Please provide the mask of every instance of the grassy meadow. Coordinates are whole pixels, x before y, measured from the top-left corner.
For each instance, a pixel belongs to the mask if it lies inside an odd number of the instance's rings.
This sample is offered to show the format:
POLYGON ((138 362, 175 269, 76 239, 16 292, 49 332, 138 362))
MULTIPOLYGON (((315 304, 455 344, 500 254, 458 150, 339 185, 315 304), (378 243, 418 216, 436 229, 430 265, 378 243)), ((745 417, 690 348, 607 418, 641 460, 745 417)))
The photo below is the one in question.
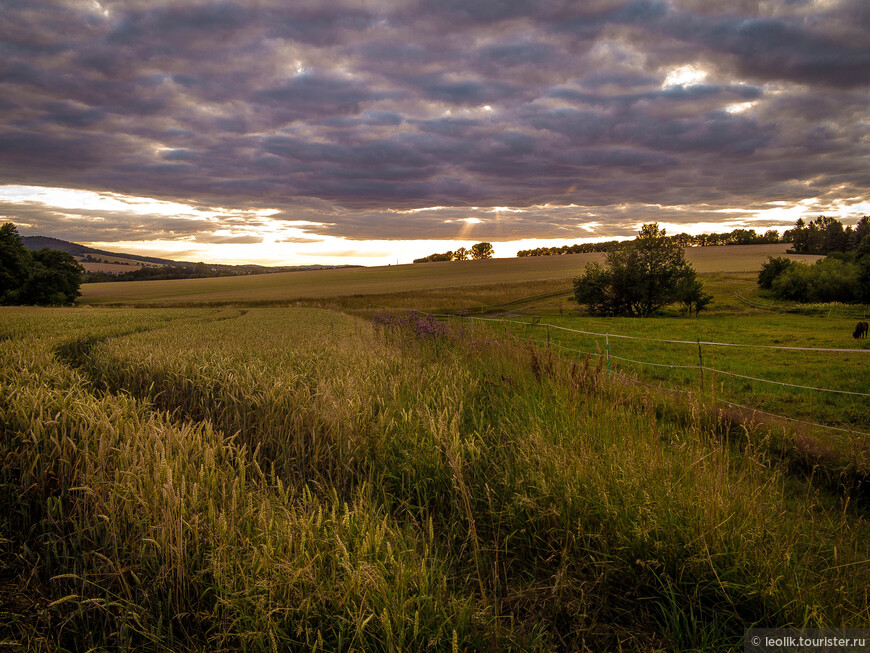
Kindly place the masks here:
POLYGON ((792 383, 865 392, 869 345, 849 337, 863 307, 772 305, 756 292, 745 249, 733 247, 731 263, 711 263, 702 276, 716 303, 695 319, 667 313, 647 320, 595 320, 578 315, 570 300, 569 257, 487 262, 437 264, 387 269, 325 271, 307 288, 303 272, 260 277, 110 284, 87 302, 180 305, 172 308, 5 308, 0 311, 0 576, 0 651, 390 651, 421 650, 611 651, 740 650, 746 627, 866 627, 870 622, 870 527, 867 509, 867 398, 844 395, 832 399, 728 377, 700 378, 696 369, 643 367, 616 359, 696 365, 698 348, 610 337, 610 371, 601 340, 554 327, 654 338, 866 350, 867 354, 703 347, 705 366, 792 383), (847 430, 828 431, 771 421, 720 402, 738 402, 847 430), (471 316, 510 319, 511 323, 384 312, 383 306, 470 311, 471 316), (310 290, 309 306, 257 306, 268 302, 302 303, 310 290), (339 283, 325 272, 352 275, 339 283))

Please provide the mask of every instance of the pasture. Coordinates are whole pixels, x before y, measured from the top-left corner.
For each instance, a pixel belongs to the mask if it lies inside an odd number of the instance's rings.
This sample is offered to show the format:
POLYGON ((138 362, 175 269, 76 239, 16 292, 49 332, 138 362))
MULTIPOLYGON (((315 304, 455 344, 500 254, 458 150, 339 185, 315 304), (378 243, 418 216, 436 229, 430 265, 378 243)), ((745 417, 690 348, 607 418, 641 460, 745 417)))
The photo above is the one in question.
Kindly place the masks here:
POLYGON ((867 515, 866 397, 846 395, 823 399, 803 390, 697 373, 697 347, 655 342, 662 339, 863 350, 850 354, 703 346, 704 364, 730 373, 865 393, 870 344, 850 338, 860 307, 773 305, 757 294, 744 248, 730 248, 729 273, 707 270, 702 278, 716 299, 709 312, 690 318, 671 313, 645 320, 594 319, 577 315, 568 298, 575 257, 447 264, 390 268, 334 271, 305 286, 303 273, 236 278, 168 282, 104 284, 107 303, 166 304, 173 308, 0 309, 0 550, 0 640, 13 650, 44 651, 102 649, 195 651, 356 650, 720 650, 740 648, 746 627, 863 627, 870 623, 870 527, 867 515), (721 405, 722 399, 845 429, 836 431, 773 420, 721 405), (469 316, 437 320, 399 311, 385 317, 383 306, 470 310, 469 316), (688 365, 684 369, 641 366, 621 359, 688 365), (255 287, 236 284, 271 281, 266 276, 292 280, 255 287), (579 330, 652 339, 591 336, 579 330), (272 301, 312 306, 257 307, 272 301))

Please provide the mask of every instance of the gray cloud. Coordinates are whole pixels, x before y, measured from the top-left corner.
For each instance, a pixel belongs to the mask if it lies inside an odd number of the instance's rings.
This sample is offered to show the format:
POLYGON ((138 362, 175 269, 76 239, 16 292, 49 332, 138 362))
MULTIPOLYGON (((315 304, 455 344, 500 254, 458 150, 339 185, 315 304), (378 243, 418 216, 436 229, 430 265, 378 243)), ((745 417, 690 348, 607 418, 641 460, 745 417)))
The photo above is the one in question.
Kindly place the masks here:
MULTIPOLYGON (((870 47, 870 9, 865 1, 849 0, 818 10, 813 3, 780 0, 728 2, 727 10, 699 0, 601 0, 579 3, 566 0, 396 1, 319 3, 237 0, 173 3, 166 0, 117 0, 100 4, 7 0, 0 33, 0 178, 10 183, 114 191, 211 207, 279 209, 279 216, 322 223, 311 232, 357 238, 453 238, 462 217, 483 216, 470 232, 494 239, 586 236, 585 224, 610 237, 635 224, 619 207, 634 207, 635 215, 665 221, 716 220, 724 211, 820 197, 824 205, 868 194, 870 47), (529 209, 491 220, 474 207, 509 206, 529 209), (690 65, 707 75, 685 85, 667 75, 690 65), (447 218, 440 212, 396 212, 433 206, 454 207, 447 218)), ((153 237, 206 239, 221 226, 167 222, 161 216, 100 216, 21 205, 3 206, 7 214, 35 215, 52 235, 102 241, 153 237)))

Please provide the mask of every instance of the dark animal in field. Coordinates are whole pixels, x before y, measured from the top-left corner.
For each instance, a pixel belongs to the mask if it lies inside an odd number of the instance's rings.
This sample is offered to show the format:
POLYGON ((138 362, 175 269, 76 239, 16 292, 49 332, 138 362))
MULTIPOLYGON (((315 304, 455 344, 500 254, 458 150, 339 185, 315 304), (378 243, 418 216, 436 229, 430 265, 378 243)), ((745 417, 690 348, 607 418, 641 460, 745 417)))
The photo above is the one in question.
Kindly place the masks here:
POLYGON ((857 322, 853 336, 853 338, 866 338, 868 334, 868 329, 870 329, 867 322, 857 322))

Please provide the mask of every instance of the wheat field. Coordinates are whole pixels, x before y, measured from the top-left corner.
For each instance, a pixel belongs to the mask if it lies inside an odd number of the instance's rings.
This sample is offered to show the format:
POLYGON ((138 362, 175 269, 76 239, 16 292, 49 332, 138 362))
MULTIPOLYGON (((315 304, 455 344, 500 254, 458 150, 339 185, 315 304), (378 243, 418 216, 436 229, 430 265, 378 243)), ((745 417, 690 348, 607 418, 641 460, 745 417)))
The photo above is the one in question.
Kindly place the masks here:
POLYGON ((571 362, 494 330, 412 314, 378 316, 374 321, 318 308, 86 309, 4 309, 0 314, 0 448, 4 513, 0 522, 0 641, 16 650, 328 651, 409 650, 716 650, 739 647, 745 627, 755 626, 853 626, 870 623, 868 529, 862 497, 850 489, 821 486, 751 432, 693 400, 664 403, 662 397, 610 376, 592 358, 571 362))

